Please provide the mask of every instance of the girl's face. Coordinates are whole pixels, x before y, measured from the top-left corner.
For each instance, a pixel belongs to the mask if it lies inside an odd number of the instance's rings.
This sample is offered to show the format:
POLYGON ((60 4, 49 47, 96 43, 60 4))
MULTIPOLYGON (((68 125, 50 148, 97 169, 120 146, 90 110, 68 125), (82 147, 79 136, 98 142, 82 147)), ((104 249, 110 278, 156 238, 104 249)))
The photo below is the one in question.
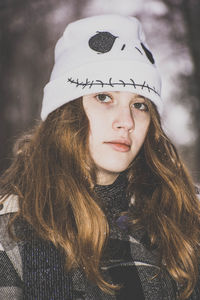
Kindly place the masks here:
POLYGON ((90 123, 89 146, 91 156, 96 166, 97 172, 97 184, 111 184, 118 177, 119 173, 127 169, 136 156, 144 142, 150 122, 150 113, 148 109, 147 102, 142 96, 129 92, 102 92, 83 96, 83 106, 90 123))

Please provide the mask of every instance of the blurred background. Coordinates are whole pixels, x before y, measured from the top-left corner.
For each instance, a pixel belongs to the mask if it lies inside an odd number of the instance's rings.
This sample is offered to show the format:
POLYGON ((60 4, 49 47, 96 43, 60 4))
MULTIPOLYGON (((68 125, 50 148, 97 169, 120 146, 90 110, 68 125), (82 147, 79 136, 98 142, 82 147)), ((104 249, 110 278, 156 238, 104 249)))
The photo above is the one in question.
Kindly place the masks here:
POLYGON ((53 54, 56 41, 62 34, 67 24, 77 19, 97 14, 112 13, 135 16, 141 20, 146 33, 147 41, 152 50, 163 79, 163 98, 165 102, 165 107, 163 119, 163 125, 169 136, 177 147, 195 182, 200 184, 200 55, 200 0, 194 0, 70 0, 0 0, 0 7, 0 132, 0 174, 9 166, 12 156, 12 150, 15 140, 35 124, 36 120, 40 120, 40 112, 44 85, 48 82, 54 59, 53 54))

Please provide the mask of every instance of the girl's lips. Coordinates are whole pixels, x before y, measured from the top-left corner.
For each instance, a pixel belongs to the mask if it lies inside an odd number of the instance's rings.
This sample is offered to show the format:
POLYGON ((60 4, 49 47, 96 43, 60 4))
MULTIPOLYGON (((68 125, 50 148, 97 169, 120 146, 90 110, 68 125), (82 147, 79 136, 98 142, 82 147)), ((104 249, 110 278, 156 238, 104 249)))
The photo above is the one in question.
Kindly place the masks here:
POLYGON ((114 142, 107 142, 106 144, 110 145, 114 150, 121 152, 128 152, 130 150, 130 146, 126 144, 122 143, 114 142))

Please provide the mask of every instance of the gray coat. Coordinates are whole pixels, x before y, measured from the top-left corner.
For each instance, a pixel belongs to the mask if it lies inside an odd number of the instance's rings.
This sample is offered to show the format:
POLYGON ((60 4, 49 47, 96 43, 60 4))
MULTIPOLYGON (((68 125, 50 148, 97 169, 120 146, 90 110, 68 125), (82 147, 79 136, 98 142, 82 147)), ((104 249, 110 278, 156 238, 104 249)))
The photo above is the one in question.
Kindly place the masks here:
MULTIPOLYGON (((0 288, 0 300, 16 300, 25 299, 23 293, 23 266, 20 248, 23 247, 23 242, 17 242, 12 240, 9 236, 7 230, 7 226, 10 216, 18 210, 18 201, 16 196, 10 196, 0 208, 0 288)), ((130 244, 132 259, 133 260, 124 262, 124 266, 133 266, 137 268, 143 290, 145 300, 173 300, 177 299, 177 292, 176 285, 167 272, 166 272, 165 276, 159 277, 160 276, 154 277, 159 269, 156 252, 147 250, 141 242, 139 236, 129 235, 128 240, 130 244)), ((78 270, 70 275, 70 280, 68 297, 62 298, 68 300, 112 300, 116 299, 115 296, 110 296, 104 293, 98 288, 92 285, 85 280, 84 274, 78 270), (82 294, 85 297, 76 296, 78 290, 82 289, 82 294)), ((189 300, 200 300, 200 293, 198 285, 189 300)), ((37 298, 26 298, 26 300, 42 300, 37 298)), ((119 232, 119 239, 123 239, 123 237, 119 232)), ((61 298, 49 298, 49 299, 61 300, 61 298)))

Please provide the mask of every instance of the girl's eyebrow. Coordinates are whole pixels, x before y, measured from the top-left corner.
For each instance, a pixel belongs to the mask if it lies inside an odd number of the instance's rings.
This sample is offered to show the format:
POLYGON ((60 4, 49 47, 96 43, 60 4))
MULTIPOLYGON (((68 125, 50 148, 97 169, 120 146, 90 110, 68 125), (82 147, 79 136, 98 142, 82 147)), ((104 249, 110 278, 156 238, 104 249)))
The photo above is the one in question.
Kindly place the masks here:
POLYGON ((136 95, 132 98, 135 100, 135 99, 139 99, 146 100, 145 97, 144 97, 140 95, 136 95))
MULTIPOLYGON (((94 96, 100 94, 118 94, 122 91, 101 91, 103 92, 99 92, 91 94, 91 96, 94 96)), ((147 101, 145 100, 147 99, 143 96, 138 94, 134 94, 133 97, 130 98, 133 100, 138 100, 136 99, 141 100, 147 101)))
MULTIPOLYGON (((114 93, 118 94, 122 91, 107 91, 103 92, 98 92, 101 93, 114 93)), ((133 97, 134 98, 140 98, 145 99, 145 97, 141 95, 132 93, 134 94, 133 97)), ((96 93, 95 92, 95 94, 96 94, 96 93)))

